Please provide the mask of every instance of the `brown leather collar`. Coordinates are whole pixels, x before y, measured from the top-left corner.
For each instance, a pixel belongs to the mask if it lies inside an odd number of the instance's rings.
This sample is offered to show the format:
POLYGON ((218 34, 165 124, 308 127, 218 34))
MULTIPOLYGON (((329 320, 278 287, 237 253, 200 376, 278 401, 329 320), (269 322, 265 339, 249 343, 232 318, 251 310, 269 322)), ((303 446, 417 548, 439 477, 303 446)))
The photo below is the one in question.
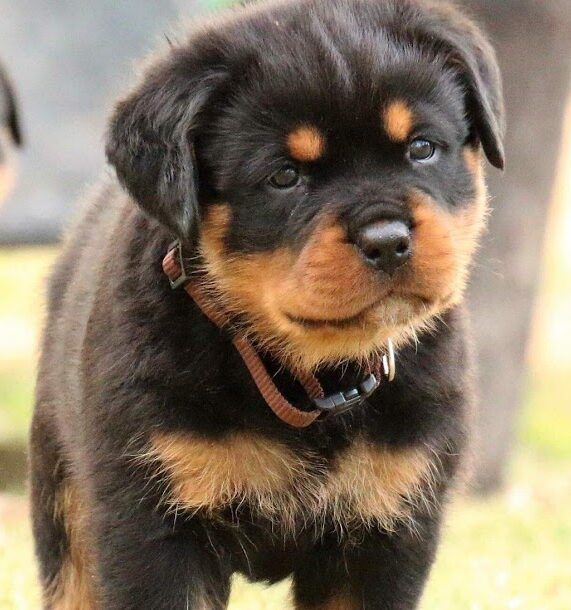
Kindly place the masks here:
MULTIPOLYGON (((395 366, 393 346, 389 340, 386 355, 378 359, 370 368, 366 377, 356 388, 326 396, 320 383, 312 373, 292 373, 302 386, 316 408, 311 411, 303 411, 292 405, 281 393, 272 380, 264 364, 251 342, 242 334, 234 334, 232 342, 242 358, 263 398, 275 415, 290 426, 301 428, 307 427, 316 421, 329 415, 342 413, 360 404, 379 387, 383 375, 390 383, 395 377, 395 366)), ((168 278, 173 289, 183 288, 211 322, 220 328, 227 326, 231 318, 214 303, 198 283, 192 281, 185 271, 181 243, 177 241, 171 245, 163 261, 163 269, 168 278)))

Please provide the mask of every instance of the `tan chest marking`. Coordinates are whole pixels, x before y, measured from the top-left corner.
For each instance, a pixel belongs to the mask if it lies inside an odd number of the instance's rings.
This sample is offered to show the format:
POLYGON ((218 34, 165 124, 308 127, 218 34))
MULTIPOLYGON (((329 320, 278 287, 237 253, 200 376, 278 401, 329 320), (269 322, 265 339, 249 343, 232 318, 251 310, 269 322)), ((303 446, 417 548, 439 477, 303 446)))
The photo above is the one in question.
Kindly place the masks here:
POLYGON ((214 441, 190 434, 157 434, 153 436, 150 457, 160 462, 162 471, 169 477, 173 503, 193 512, 199 510, 214 511, 234 503, 247 502, 264 514, 272 514, 280 509, 279 503, 284 502, 282 496, 294 489, 304 487, 307 476, 308 460, 294 455, 279 445, 254 434, 234 435, 214 441))
POLYGON ((167 477, 170 493, 168 501, 173 510, 202 511, 212 514, 229 505, 246 503, 256 512, 287 531, 295 531, 300 521, 320 522, 328 515, 340 531, 362 525, 377 524, 388 529, 410 518, 412 508, 420 501, 427 501, 435 470, 431 454, 424 449, 390 450, 378 447, 364 441, 358 441, 331 464, 311 453, 295 454, 285 446, 255 434, 233 435, 221 440, 211 441, 196 435, 159 433, 153 436, 150 450, 144 458, 159 463, 159 472, 167 477))
POLYGON ((390 530, 399 522, 406 522, 412 518, 411 511, 420 503, 427 505, 433 501, 432 485, 436 476, 435 457, 428 449, 418 448, 395 450, 373 445, 361 440, 339 458, 335 470, 331 473, 328 483, 328 491, 329 501, 335 520, 349 525, 368 524, 378 524, 390 530))

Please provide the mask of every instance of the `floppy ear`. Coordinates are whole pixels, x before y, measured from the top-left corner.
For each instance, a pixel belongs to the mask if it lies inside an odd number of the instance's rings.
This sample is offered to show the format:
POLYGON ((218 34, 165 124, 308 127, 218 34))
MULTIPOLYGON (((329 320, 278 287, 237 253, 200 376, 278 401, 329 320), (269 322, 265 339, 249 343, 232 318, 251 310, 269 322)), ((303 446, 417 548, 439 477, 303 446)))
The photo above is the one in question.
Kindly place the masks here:
POLYGON ((17 105, 14 90, 4 70, 0 66, 0 107, 3 111, 1 118, 3 126, 7 128, 11 136, 13 141, 17 146, 21 146, 22 142, 22 136, 18 114, 17 105))
POLYGON ((436 36, 437 41, 444 44, 442 51, 448 55, 448 64, 457 71, 466 89, 467 97, 467 110, 472 124, 473 136, 479 140, 490 163, 499 169, 503 169, 505 164, 504 146, 505 124, 505 117, 501 76, 494 49, 478 27, 456 10, 452 8, 445 8, 441 6, 434 7, 444 18, 445 23, 441 23, 428 35, 436 36))
POLYGON ((505 115, 501 77, 494 50, 485 38, 478 32, 474 32, 472 38, 466 38, 458 48, 468 87, 468 112, 472 118, 475 131, 481 142, 485 153, 491 164, 500 169, 504 169, 505 163, 504 143, 505 127, 505 115))
POLYGON ((201 111, 223 76, 220 70, 201 68, 182 51, 173 50, 167 58, 157 63, 145 74, 142 82, 134 92, 116 106, 108 132, 106 151, 108 160, 115 168, 119 180, 143 209, 156 218, 183 240, 190 241, 195 237, 199 224, 198 179, 194 147, 201 111))

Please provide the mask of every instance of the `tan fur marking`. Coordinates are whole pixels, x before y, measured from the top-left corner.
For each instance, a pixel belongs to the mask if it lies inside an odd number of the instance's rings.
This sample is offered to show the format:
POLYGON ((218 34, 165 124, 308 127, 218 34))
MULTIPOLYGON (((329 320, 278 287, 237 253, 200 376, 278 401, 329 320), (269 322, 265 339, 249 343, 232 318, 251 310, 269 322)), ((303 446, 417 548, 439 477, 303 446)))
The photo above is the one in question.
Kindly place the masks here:
POLYGON ((68 554, 56 579, 49 587, 45 596, 46 607, 52 610, 95 610, 96 606, 93 594, 93 577, 90 573, 91 557, 91 548, 86 538, 87 525, 84 503, 75 485, 71 483, 67 483, 60 493, 56 504, 54 518, 63 518, 69 543, 68 554))
POLYGON ((231 503, 247 499, 258 506, 262 512, 273 512, 275 495, 289 491, 295 484, 294 478, 305 474, 304 460, 295 456, 286 448, 254 434, 233 435, 216 441, 208 440, 195 435, 181 434, 154 434, 150 457, 159 459, 170 479, 174 499, 190 510, 216 510, 231 503))
POLYGON ((392 338, 397 347, 406 342, 420 329, 429 325, 436 315, 460 301, 463 295, 471 261, 485 223, 487 202, 480 152, 466 148, 465 155, 466 163, 473 175, 476 193, 473 202, 449 212, 421 192, 412 193, 409 201, 414 217, 412 259, 402 270, 399 282, 390 296, 376 273, 364 265, 336 218, 324 213, 318 220, 311 235, 299 253, 284 247, 268 252, 241 255, 225 253, 224 239, 232 216, 227 205, 213 205, 203 223, 201 248, 206 270, 206 285, 226 309, 246 319, 246 331, 291 367, 310 370, 323 363, 336 364, 350 358, 364 362, 385 345, 388 338, 392 338), (330 321, 330 324, 309 327, 296 323, 295 319, 330 321), (356 319, 357 323, 339 328, 334 321, 356 319))
POLYGON ((481 162, 478 155, 470 151, 466 156, 467 164, 474 173, 476 192, 475 201, 457 211, 446 212, 426 195, 415 194, 412 201, 414 217, 414 251, 413 262, 415 290, 427 296, 439 307, 445 300, 447 306, 458 303, 463 295, 472 259, 478 245, 478 241, 485 225, 487 209, 486 193, 481 162))
POLYGON ((393 450, 377 446, 365 441, 359 441, 338 458, 337 465, 329 480, 329 492, 335 517, 340 522, 351 523, 351 517, 354 523, 380 524, 387 529, 391 529, 399 522, 404 522, 411 518, 411 508, 421 502, 429 505, 431 501, 431 485, 435 475, 434 456, 428 450, 417 448, 413 449, 393 450))
POLYGON ((429 503, 431 484, 435 472, 433 455, 423 449, 392 451, 361 440, 344 452, 332 466, 314 454, 295 452, 281 444, 251 433, 236 435, 213 441, 195 435, 162 433, 153 435, 150 450, 142 459, 159 464, 160 473, 167 476, 170 490, 169 503, 173 510, 184 509, 190 512, 203 511, 212 515, 229 504, 248 503, 251 508, 271 521, 285 533, 292 534, 300 523, 319 523, 328 514, 341 532, 360 526, 376 524, 391 530, 398 522, 407 522, 411 515, 411 508, 420 502, 429 503))
POLYGON ((480 151, 475 149, 470 146, 466 146, 463 153, 466 165, 469 171, 479 183, 483 178, 482 158, 480 151))
POLYGON ((288 135, 287 142, 289 152, 293 159, 302 162, 315 162, 323 156, 325 148, 325 140, 323 135, 316 127, 310 126, 302 126, 297 128, 288 135))
POLYGON ((224 237, 231 213, 226 205, 214 206, 203 223, 201 246, 208 277, 225 299, 225 307, 247 316, 250 327, 259 341, 264 342, 293 367, 311 368, 324 361, 336 361, 350 357, 364 359, 381 346, 394 332, 393 328, 380 327, 373 313, 363 317, 359 324, 346 328, 341 332, 335 327, 326 326, 308 330, 290 321, 286 314, 294 317, 334 321, 355 316, 379 299, 375 274, 365 266, 353 247, 347 240, 344 230, 331 218, 323 216, 301 253, 296 253, 284 247, 267 253, 226 256, 224 249, 224 237))
POLYGON ((403 100, 397 100, 390 103, 383 113, 383 122, 385 130, 391 140, 395 142, 405 142, 411 134, 414 122, 414 116, 408 105, 403 100))

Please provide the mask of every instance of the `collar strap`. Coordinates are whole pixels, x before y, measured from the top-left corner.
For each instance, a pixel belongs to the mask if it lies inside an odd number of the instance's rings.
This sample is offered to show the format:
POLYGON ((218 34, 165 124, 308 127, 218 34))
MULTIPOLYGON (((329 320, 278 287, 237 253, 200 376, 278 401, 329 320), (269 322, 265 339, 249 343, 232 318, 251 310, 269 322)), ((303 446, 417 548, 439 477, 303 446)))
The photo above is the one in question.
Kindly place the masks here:
MULTIPOLYGON (((389 339, 387 353, 371 367, 366 378, 356 388, 326 396, 320 383, 313 374, 305 372, 298 372, 293 375, 302 386, 316 408, 311 411, 303 411, 292 405, 278 390, 260 357, 251 342, 242 334, 236 334, 232 339, 232 343, 239 353, 250 373, 260 393, 270 408, 279 419, 291 426, 299 428, 308 427, 318 419, 342 413, 360 404, 378 389, 383 373, 388 382, 395 378, 395 362, 392 342, 389 339)), ((163 261, 163 269, 169 280, 172 289, 183 288, 208 319, 219 328, 229 325, 230 317, 212 301, 207 293, 197 282, 193 282, 185 270, 181 242, 177 241, 171 245, 163 261)))

